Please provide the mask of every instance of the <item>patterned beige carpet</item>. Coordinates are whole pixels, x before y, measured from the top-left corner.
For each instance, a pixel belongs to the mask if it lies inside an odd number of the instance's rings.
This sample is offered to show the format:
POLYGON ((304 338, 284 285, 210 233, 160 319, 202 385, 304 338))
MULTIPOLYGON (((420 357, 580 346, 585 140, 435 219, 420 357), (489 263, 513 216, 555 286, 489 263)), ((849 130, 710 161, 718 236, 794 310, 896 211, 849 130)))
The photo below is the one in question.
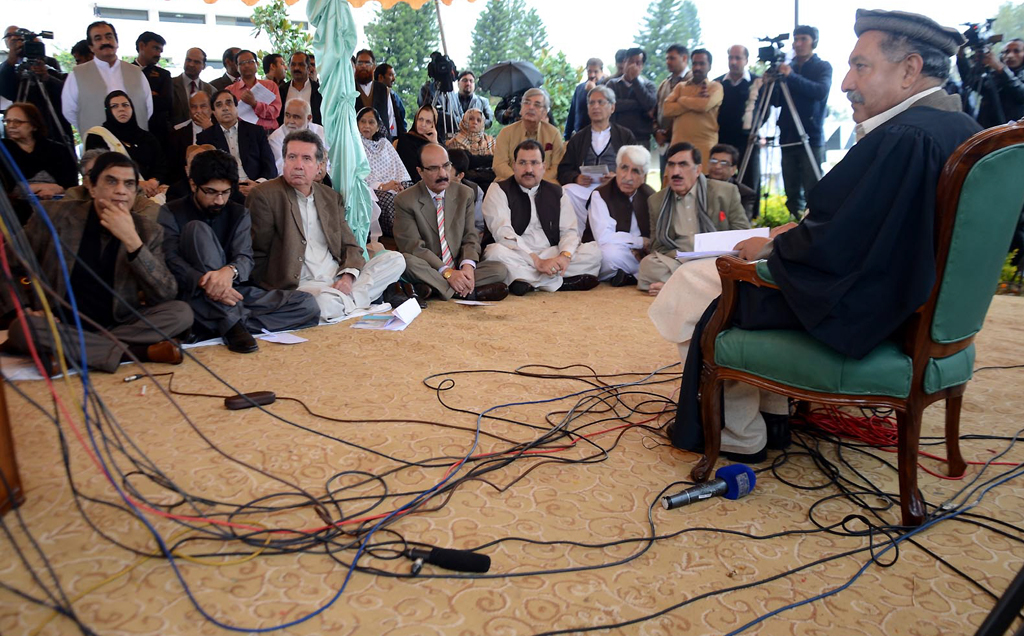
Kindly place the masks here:
MULTIPOLYGON (((472 447, 476 416, 445 409, 423 379, 433 374, 472 370, 511 371, 524 365, 587 365, 610 382, 634 381, 677 361, 675 347, 660 339, 645 314, 650 299, 634 291, 603 286, 585 294, 533 294, 484 308, 434 303, 403 333, 354 330, 349 323, 303 331, 309 342, 295 346, 262 344, 259 353, 240 357, 219 346, 195 350, 196 357, 242 391, 268 390, 300 399, 317 412, 354 423, 313 418, 294 402, 280 401, 268 409, 292 424, 253 410, 227 412, 217 398, 181 397, 177 401, 196 425, 192 428, 150 381, 121 382, 135 367, 92 379, 109 409, 137 449, 190 495, 237 505, 300 487, 318 497, 357 478, 329 479, 344 470, 380 473, 429 457, 466 455, 472 447), (464 427, 456 430, 407 420, 429 420, 464 427)), ((775 474, 762 472, 755 493, 741 501, 712 500, 669 512, 656 505, 651 514, 658 535, 690 530, 672 538, 594 548, 507 542, 483 550, 492 557, 491 578, 435 578, 445 572, 428 565, 417 579, 356 572, 338 601, 310 620, 277 634, 526 635, 553 630, 577 630, 643 618, 684 603, 651 619, 597 634, 725 634, 764 614, 841 586, 869 561, 869 538, 812 532, 810 506, 837 491, 807 455, 794 454, 775 474), (553 574, 540 572, 623 562, 619 565, 553 574), (862 551, 815 565, 816 560, 862 551)), ((649 536, 648 510, 663 487, 686 478, 696 456, 667 447, 657 431, 635 427, 609 432, 561 451, 521 458, 460 486, 442 508, 404 517, 389 527, 408 540, 448 548, 468 548, 508 536, 596 543, 649 536)), ((7 388, 17 450, 28 499, 20 513, 60 581, 83 622, 100 634, 229 634, 204 618, 188 599, 165 559, 140 559, 98 535, 75 507, 54 424, 7 388)), ((781 613, 744 632, 754 634, 924 635, 973 633, 995 603, 992 598, 918 547, 903 542, 893 566, 870 565, 850 587, 837 595, 781 613)), ((221 622, 241 628, 265 628, 301 618, 327 604, 342 586, 348 569, 323 553, 177 563, 202 609, 221 622)), ((1024 562, 1024 482, 1016 480, 990 491, 974 512, 999 518, 1001 532, 951 519, 926 530, 915 539, 994 594, 1001 594, 1024 562)), ((493 373, 449 374, 456 384, 440 397, 451 406, 476 412, 503 404, 550 399, 591 388, 582 381, 493 373)), ((1012 436, 1022 426, 1024 370, 981 370, 966 393, 962 432, 1012 436)), ((1024 358, 1023 300, 997 296, 979 341, 977 366, 1020 364, 1024 358)), ((75 634, 74 624, 61 616, 41 626, 53 613, 0 590, 0 634, 75 634)), ((676 366, 652 383, 624 390, 614 408, 632 423, 653 419, 678 385, 676 366)), ((110 537, 147 553, 155 543, 140 523, 112 507, 82 502, 91 522, 110 537)), ((116 497, 62 419, 76 488, 84 494, 111 502, 116 497)), ((503 407, 490 414, 551 429, 577 398, 545 404, 503 407)), ((312 529, 324 523, 308 506, 272 514, 247 512, 234 520, 263 527, 312 529)), ((5 537, 0 536, 0 580, 34 596, 43 596, 5 537)), ((389 492, 423 491, 443 478, 445 466, 403 469, 387 477, 389 492)), ((226 390, 193 361, 175 369, 175 389, 225 395, 226 390)), ((896 491, 895 473, 870 456, 846 452, 851 465, 883 489, 896 491)), ((509 421, 486 420, 482 430, 509 440, 529 441, 540 431, 509 421)), ((814 519, 829 525, 865 511, 840 498, 818 506, 814 519)), ((921 473, 921 487, 929 503, 940 503, 964 485, 921 473)), ((3 518, 43 583, 55 589, 13 514, 3 518)), ((625 424, 609 413, 585 413, 568 426, 597 432, 625 424)), ((984 460, 1006 447, 1004 440, 964 440, 964 457, 984 460)), ((156 484, 133 477, 129 482, 153 501, 169 504, 181 498, 156 484)), ((345 516, 370 507, 382 490, 375 482, 357 491, 368 498, 343 502, 345 516)), ((412 562, 363 557, 359 564, 406 575, 412 562)), ((238 550, 245 546, 204 541, 184 544, 183 554, 238 550)), ((939 433, 944 410, 939 404, 926 411, 923 435, 939 433)), ((149 516, 164 538, 182 538, 180 524, 149 516)), ((41 382, 20 383, 19 387, 52 410, 41 382)), ((475 452, 503 451, 509 442, 483 436, 475 452)), ((381 513, 412 497, 406 494, 373 510, 381 513)), ((1004 459, 1024 462, 1024 448, 1013 448, 1004 459)), ((898 521, 898 509, 878 513, 888 522, 898 521)), ((199 504, 206 514, 226 507, 199 504)), ((878 559, 888 565, 895 555, 891 550, 878 559)), ((924 459, 924 465, 942 471, 941 463, 924 459)), ((274 504, 303 502, 296 495, 274 504)), ((133 468, 118 454, 121 471, 133 468)), ((337 555, 348 564, 353 551, 337 555)), ((851 468, 842 475, 859 482, 851 468)), ((873 538, 880 551, 887 539, 873 538)))

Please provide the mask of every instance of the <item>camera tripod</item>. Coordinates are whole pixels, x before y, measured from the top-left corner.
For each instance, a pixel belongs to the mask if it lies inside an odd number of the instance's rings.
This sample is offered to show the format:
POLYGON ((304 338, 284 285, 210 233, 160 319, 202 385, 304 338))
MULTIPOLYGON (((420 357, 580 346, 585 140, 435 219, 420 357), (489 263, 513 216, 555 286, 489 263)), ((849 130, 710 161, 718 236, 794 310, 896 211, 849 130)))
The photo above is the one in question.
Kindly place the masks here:
POLYGON ((779 81, 778 71, 772 65, 764 74, 763 96, 760 100, 759 106, 753 120, 743 158, 738 173, 741 179, 746 172, 752 153, 759 136, 759 130, 765 122, 772 105, 772 97, 776 87, 779 87, 800 137, 800 143, 805 151, 816 178, 820 180, 822 175, 816 158, 813 153, 809 144, 809 138, 798 114, 787 84, 779 81))
POLYGON ((73 140, 68 138, 67 133, 63 126, 60 118, 56 112, 45 87, 36 74, 30 67, 31 60, 26 59, 19 70, 22 81, 19 84, 17 98, 17 102, 27 102, 28 94, 33 85, 38 90, 55 127, 59 132, 63 146, 70 152, 73 162, 77 165, 78 157, 75 151, 73 140))

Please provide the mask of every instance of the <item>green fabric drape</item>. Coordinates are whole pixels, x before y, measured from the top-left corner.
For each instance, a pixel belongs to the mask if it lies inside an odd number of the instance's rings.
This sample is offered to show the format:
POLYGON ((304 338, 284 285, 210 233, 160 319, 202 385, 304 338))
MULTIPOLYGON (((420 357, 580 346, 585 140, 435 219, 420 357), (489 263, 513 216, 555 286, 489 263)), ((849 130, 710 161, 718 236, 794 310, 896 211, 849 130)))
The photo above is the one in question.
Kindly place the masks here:
POLYGON ((321 110, 326 139, 330 147, 331 177, 335 189, 342 193, 346 206, 346 219, 356 237, 364 241, 368 237, 372 207, 369 190, 364 181, 371 171, 363 149, 355 120, 354 104, 357 96, 350 60, 357 46, 357 29, 349 3, 345 0, 308 0, 307 16, 316 30, 313 40, 313 48, 316 56, 322 102, 321 110))

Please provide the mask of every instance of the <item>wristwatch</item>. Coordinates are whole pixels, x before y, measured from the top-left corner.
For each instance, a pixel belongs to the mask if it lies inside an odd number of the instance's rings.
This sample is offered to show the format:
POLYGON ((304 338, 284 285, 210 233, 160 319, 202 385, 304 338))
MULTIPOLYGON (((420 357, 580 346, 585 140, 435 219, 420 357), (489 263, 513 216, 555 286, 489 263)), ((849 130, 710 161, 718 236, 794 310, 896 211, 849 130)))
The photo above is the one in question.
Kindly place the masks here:
POLYGON ((559 255, 567 258, 571 260, 572 259, 572 255, 570 252, 566 251, 562 251, 559 255))
POLYGON ((233 276, 232 281, 237 281, 239 277, 239 272, 236 266, 232 264, 227 265, 230 267, 233 272, 233 276))
POLYGON ((454 272, 453 268, 449 268, 444 271, 443 276, 446 280, 450 279, 454 272))

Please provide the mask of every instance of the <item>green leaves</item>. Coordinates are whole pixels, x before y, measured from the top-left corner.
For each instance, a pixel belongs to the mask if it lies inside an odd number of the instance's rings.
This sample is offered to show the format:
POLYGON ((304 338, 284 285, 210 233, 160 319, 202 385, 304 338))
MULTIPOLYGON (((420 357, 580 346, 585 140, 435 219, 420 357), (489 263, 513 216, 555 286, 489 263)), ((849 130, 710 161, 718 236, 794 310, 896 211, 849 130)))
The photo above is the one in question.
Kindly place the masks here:
POLYGON ((404 3, 397 4, 392 9, 380 10, 374 20, 365 27, 369 48, 374 52, 377 64, 387 63, 394 67, 396 79, 393 89, 405 103, 407 116, 411 118, 417 107, 417 100, 420 88, 428 79, 427 70, 431 52, 440 49, 436 9, 433 2, 428 2, 417 11, 404 3))
POLYGON ((691 50, 701 42, 701 29, 696 4, 691 0, 651 0, 644 23, 635 39, 635 45, 643 49, 648 56, 643 72, 644 76, 657 84, 667 77, 668 73, 663 61, 668 47, 673 44, 682 44, 691 50))

